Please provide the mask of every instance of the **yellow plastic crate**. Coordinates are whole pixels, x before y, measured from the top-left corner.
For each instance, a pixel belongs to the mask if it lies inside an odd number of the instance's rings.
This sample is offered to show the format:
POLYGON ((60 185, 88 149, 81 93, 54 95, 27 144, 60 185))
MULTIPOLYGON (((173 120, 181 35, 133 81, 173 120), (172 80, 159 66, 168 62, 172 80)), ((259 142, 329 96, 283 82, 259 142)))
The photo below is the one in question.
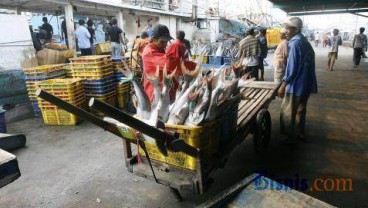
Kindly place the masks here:
POLYGON ((110 70, 114 70, 111 64, 108 64, 104 66, 94 66, 78 67, 72 67, 71 69, 71 73, 76 72, 102 72, 110 70))
POLYGON ((69 59, 72 64, 78 63, 97 63, 108 60, 111 60, 111 56, 109 55, 93 55, 89 56, 84 56, 75 58, 71 58, 69 59))
MULTIPOLYGON (((86 96, 83 94, 80 95, 75 97, 68 98, 62 97, 58 97, 61 99, 71 104, 79 106, 86 101, 86 96)), ((51 107, 56 106, 38 97, 37 98, 39 107, 51 107)))
POLYGON ((71 78, 67 79, 51 79, 39 82, 36 83, 36 86, 40 87, 43 89, 51 89, 58 90, 56 89, 69 90, 73 90, 77 87, 82 85, 81 79, 76 79, 71 78))
POLYGON ((88 79, 100 79, 113 75, 114 71, 109 69, 108 71, 100 72, 77 72, 73 71, 72 74, 73 78, 88 79))
MULTIPOLYGON (((199 127, 191 127, 180 125, 173 125, 165 124, 166 130, 167 131, 175 132, 179 134, 179 138, 184 139, 186 143, 192 146, 201 150, 204 155, 209 157, 216 153, 218 149, 220 132, 220 120, 216 120, 199 127)), ((180 152, 168 152, 168 156, 166 157, 160 153, 155 143, 147 140, 145 144, 148 153, 151 159, 161 162, 176 166, 181 168, 188 169, 194 171, 196 170, 196 158, 180 152)), ((139 147, 139 153, 143 156, 145 156, 144 151, 139 147)))
POLYGON ((64 64, 57 64, 53 65, 45 65, 33 67, 27 68, 22 71, 26 74, 30 74, 35 75, 44 73, 49 72, 50 72, 62 69, 62 68, 64 64))
POLYGON ((72 68, 73 68, 77 67, 75 68, 90 67, 102 67, 108 65, 112 66, 112 60, 110 59, 104 59, 100 61, 88 62, 81 62, 73 63, 71 64, 72 68))
POLYGON ((117 93, 117 98, 118 106, 120 109, 124 109, 127 102, 129 98, 130 94, 130 86, 129 88, 122 90, 118 90, 117 93))
POLYGON ((76 125, 79 121, 78 117, 64 110, 58 109, 58 108, 54 110, 42 109, 41 107, 42 116, 45 124, 48 125, 76 125))

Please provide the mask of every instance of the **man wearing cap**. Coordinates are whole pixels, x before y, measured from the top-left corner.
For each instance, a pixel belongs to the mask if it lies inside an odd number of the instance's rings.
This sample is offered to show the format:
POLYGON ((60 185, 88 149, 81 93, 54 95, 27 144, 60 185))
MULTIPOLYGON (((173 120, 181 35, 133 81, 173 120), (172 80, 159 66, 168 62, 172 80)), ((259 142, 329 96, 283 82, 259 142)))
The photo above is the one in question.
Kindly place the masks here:
POLYGON ((166 55, 172 57, 184 60, 185 58, 186 60, 187 49, 184 43, 185 34, 184 31, 178 31, 177 34, 177 38, 168 48, 166 52, 166 55))
POLYGON ((239 42, 240 57, 241 57, 239 61, 243 62, 237 65, 239 66, 235 66, 235 71, 240 70, 241 66, 241 65, 245 67, 245 71, 240 71, 238 75, 239 76, 241 77, 245 72, 251 72, 251 77, 255 77, 258 81, 259 60, 258 56, 260 52, 260 45, 258 40, 255 36, 254 28, 249 28, 246 32, 246 37, 239 42))
POLYGON ((43 24, 40 29, 45 33, 43 37, 43 42, 44 44, 49 43, 51 43, 51 41, 53 33, 53 28, 48 22, 47 16, 42 18, 43 24))
POLYGON ((79 26, 78 28, 75 32, 76 37, 78 41, 78 46, 81 52, 81 55, 84 56, 88 55, 92 55, 92 53, 90 41, 91 35, 87 28, 85 26, 85 22, 82 18, 80 21, 79 19, 79 26))
MULTIPOLYGON (((145 91, 149 97, 150 101, 154 100, 153 99, 153 86, 147 78, 147 76, 155 76, 156 68, 158 65, 161 72, 166 65, 168 74, 172 73, 176 68, 176 74, 181 74, 180 62, 181 62, 180 58, 172 56, 171 54, 167 55, 165 52, 166 47, 169 40, 173 39, 170 35, 168 28, 164 25, 158 24, 153 29, 153 35, 149 44, 145 48, 142 55, 144 75, 144 87, 145 91)), ((176 91, 178 87, 178 83, 177 80, 174 80, 174 85, 170 91, 170 97, 171 101, 174 101, 176 91)), ((189 71, 195 69, 196 65, 195 63, 190 61, 184 60, 184 64, 189 71)), ((162 76, 162 73, 159 74, 162 76)))
POLYGON ((286 32, 285 28, 283 28, 280 30, 280 34, 279 36, 281 40, 281 41, 278 45, 274 53, 274 81, 279 83, 282 82, 283 76, 284 78, 286 63, 287 63, 288 53, 288 43, 285 32, 286 32))
POLYGON ((317 83, 315 71, 315 54, 312 47, 306 38, 300 33, 303 25, 302 20, 298 17, 290 17, 283 25, 285 29, 286 38, 289 40, 288 45, 289 51, 284 78, 278 92, 279 97, 283 98, 283 102, 281 107, 280 122, 281 133, 288 135, 284 142, 287 143, 295 143, 297 138, 304 140, 306 117, 306 108, 308 99, 311 93, 317 93, 317 83))

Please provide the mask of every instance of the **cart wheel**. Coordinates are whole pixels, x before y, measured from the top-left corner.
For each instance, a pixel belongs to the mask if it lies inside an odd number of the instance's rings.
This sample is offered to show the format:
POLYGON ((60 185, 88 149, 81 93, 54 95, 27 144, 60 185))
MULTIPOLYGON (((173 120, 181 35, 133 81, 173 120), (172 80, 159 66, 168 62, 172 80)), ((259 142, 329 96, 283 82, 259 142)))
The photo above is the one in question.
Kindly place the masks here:
POLYGON ((253 139, 255 152, 258 154, 264 154, 266 151, 268 147, 270 139, 271 133, 271 118, 270 114, 267 109, 262 109, 257 115, 255 128, 254 131, 254 137, 253 139))

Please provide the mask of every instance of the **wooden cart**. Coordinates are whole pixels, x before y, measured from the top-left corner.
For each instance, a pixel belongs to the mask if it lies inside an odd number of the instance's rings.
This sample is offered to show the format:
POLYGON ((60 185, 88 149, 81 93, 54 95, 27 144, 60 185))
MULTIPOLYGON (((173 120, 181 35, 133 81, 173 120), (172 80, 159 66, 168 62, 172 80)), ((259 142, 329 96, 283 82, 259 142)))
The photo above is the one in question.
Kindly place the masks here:
POLYGON ((228 158, 231 153, 239 143, 243 142, 248 134, 254 134, 254 147, 256 152, 261 154, 265 152, 268 146, 271 134, 271 116, 267 109, 271 102, 276 96, 279 84, 272 82, 254 82, 249 88, 245 89, 250 100, 244 100, 239 104, 237 124, 237 135, 225 144, 227 145, 211 158, 205 158, 201 153, 196 159, 196 171, 187 170, 157 161, 151 160, 153 172, 145 156, 140 164, 137 161, 137 155, 132 156, 131 143, 123 139, 126 164, 129 171, 139 176, 169 187, 178 198, 181 199, 180 190, 190 191, 196 194, 203 194, 210 184, 210 177, 216 169, 223 168, 228 158))
MULTIPOLYGON (((254 135, 254 147, 256 152, 261 154, 265 152, 269 143, 271 131, 271 117, 267 109, 271 102, 276 96, 279 84, 272 82, 254 82, 246 89, 246 95, 252 99, 241 101, 238 107, 238 111, 236 131, 222 147, 216 154, 209 156, 180 140, 176 140, 176 147, 180 148, 181 152, 187 152, 188 155, 196 156, 193 161, 195 169, 191 170, 181 168, 161 162, 152 160, 146 160, 150 157, 140 157, 143 161, 138 163, 138 155, 132 155, 132 143, 137 144, 137 141, 128 138, 124 138, 116 126, 104 121, 90 113, 82 109, 72 105, 40 89, 36 93, 37 96, 106 130, 118 136, 123 138, 124 153, 126 166, 129 171, 141 177, 143 177, 169 187, 180 201, 182 199, 179 191, 183 190, 192 192, 196 194, 202 194, 209 187, 211 176, 217 168, 223 168, 229 156, 238 144, 244 141, 246 137, 250 133, 254 135)), ((172 136, 162 131, 124 113, 113 107, 92 98, 89 103, 89 105, 130 126, 138 129, 143 133, 149 135, 156 140, 156 144, 171 146, 170 141, 165 139, 172 136)))

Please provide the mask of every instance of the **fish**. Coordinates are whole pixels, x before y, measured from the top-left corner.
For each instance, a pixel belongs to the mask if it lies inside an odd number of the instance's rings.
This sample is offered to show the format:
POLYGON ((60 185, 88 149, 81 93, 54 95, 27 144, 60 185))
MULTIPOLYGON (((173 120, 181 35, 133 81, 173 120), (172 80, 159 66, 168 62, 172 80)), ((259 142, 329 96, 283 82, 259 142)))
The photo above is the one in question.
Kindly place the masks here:
POLYGON ((137 105, 136 107, 137 111, 137 116, 143 119, 149 119, 151 115, 151 103, 148 96, 144 90, 142 85, 138 83, 132 72, 129 68, 126 63, 123 62, 124 65, 126 69, 126 71, 122 73, 124 73, 125 77, 122 77, 122 80, 130 80, 133 85, 133 86, 135 93, 137 105))
POLYGON ((197 76, 197 77, 189 87, 183 94, 175 103, 170 113, 168 121, 169 124, 178 125, 182 125, 187 117, 189 113, 189 108, 188 99, 189 95, 198 85, 201 79, 201 76, 197 76))
MULTIPOLYGON (((149 119, 148 122, 151 126, 156 126, 158 119, 159 106, 158 105, 161 99, 161 94, 160 81, 159 66, 157 66, 155 75, 153 76, 147 76, 147 78, 151 83, 154 89, 153 94, 154 97, 152 102, 151 105, 151 114, 149 119)), ((166 66, 165 67, 166 69, 166 66)))
POLYGON ((161 94, 161 98, 158 104, 158 119, 163 122, 167 122, 169 116, 170 110, 169 112, 170 102, 170 89, 172 88, 173 84, 173 79, 176 73, 176 69, 169 75, 167 75, 166 66, 163 71, 163 85, 161 94))
POLYGON ((253 78, 250 78, 249 80, 250 72, 249 72, 244 75, 243 76, 243 77, 239 79, 238 84, 238 89, 244 88, 250 86, 248 85, 257 79, 253 78))
MULTIPOLYGON (((216 109, 218 105, 219 101, 218 99, 224 91, 225 83, 225 74, 223 70, 221 73, 220 71, 219 77, 217 81, 217 85, 214 88, 212 92, 209 107, 206 114, 205 120, 208 121, 214 120, 216 117, 217 116, 216 109)), ((214 86, 213 84, 212 82, 212 86, 214 86)))
POLYGON ((204 122, 207 110, 209 108, 211 96, 212 89, 211 80, 208 78, 206 78, 202 86, 202 93, 199 94, 199 98, 197 102, 198 103, 196 107, 191 111, 190 112, 188 117, 185 123, 185 125, 192 126, 198 126, 202 124, 204 122))

